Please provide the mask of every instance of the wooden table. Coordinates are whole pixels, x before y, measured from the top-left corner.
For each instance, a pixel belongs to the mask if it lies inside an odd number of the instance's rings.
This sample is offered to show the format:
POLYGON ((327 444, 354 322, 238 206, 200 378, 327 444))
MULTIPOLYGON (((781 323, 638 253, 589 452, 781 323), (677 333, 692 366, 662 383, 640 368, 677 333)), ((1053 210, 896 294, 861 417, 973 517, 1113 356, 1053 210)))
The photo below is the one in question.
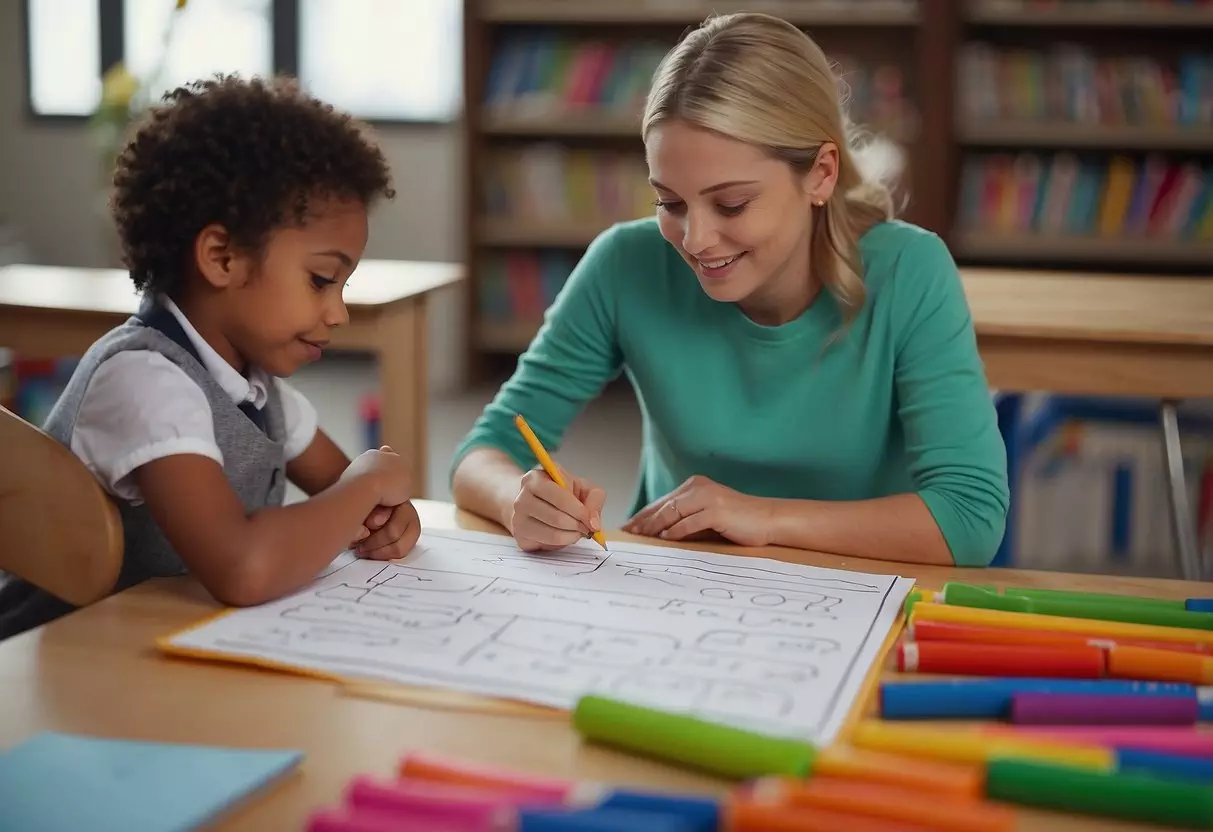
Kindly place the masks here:
MULTIPOLYGON (((341 687, 330 682, 232 665, 165 658, 152 647, 153 639, 194 622, 217 608, 191 579, 154 580, 0 645, 0 749, 47 729, 134 739, 302 749, 306 756, 296 776, 256 796, 217 825, 226 832, 300 829, 312 809, 337 803, 348 780, 360 772, 387 776, 406 749, 421 748, 533 772, 641 786, 720 792, 728 783, 600 747, 583 746, 566 722, 548 717, 511 717, 403 705, 343 695, 341 687)), ((995 570, 981 575, 982 582, 1180 597, 1213 594, 1213 586, 1174 581, 995 570)), ((974 576, 971 571, 860 560, 780 549, 746 550, 715 545, 714 550, 770 556, 791 561, 877 573, 916 576, 923 587, 938 588, 949 579, 974 576)), ((1025 811, 1022 829, 1115 832, 1143 827, 1025 811)), ((497 531, 501 529, 442 503, 421 501, 418 506, 424 527, 497 531)))
MULTIPOLYGON (((420 491, 426 486, 428 383, 426 303, 430 293, 461 280, 463 268, 456 264, 379 260, 362 260, 344 295, 349 313, 350 323, 333 331, 332 348, 372 353, 378 361, 381 404, 381 439, 412 461, 414 481, 420 491)), ((60 357, 80 355, 99 337, 137 311, 139 299, 126 272, 120 270, 55 267, 19 264, 0 268, 0 347, 10 347, 23 357, 60 357)))
MULTIPOLYGON (((962 277, 990 386, 1006 392, 1044 391, 1084 395, 1160 398, 1159 419, 1168 474, 1168 488, 1182 574, 1191 580, 1202 577, 1193 514, 1187 500, 1176 406, 1182 399, 1213 398, 1213 276, 1192 278, 989 269, 962 269, 962 277)), ((1019 396, 1009 396, 1000 406, 1000 426, 1009 443, 1014 442, 1019 412, 1019 396)), ((1017 472, 1011 471, 1013 492, 1017 472)))

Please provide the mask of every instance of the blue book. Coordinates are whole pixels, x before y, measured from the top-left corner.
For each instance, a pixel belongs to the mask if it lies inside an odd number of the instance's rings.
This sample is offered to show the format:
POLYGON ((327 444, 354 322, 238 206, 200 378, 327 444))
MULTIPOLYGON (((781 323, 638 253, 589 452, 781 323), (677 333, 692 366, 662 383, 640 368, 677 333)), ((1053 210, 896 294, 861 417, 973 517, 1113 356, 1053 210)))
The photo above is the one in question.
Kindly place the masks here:
POLYGON ((0 830, 17 832, 63 832, 88 829, 92 832, 186 832, 208 823, 239 801, 295 767, 303 755, 299 751, 222 748, 184 744, 129 741, 49 732, 39 734, 0 755, 0 830))

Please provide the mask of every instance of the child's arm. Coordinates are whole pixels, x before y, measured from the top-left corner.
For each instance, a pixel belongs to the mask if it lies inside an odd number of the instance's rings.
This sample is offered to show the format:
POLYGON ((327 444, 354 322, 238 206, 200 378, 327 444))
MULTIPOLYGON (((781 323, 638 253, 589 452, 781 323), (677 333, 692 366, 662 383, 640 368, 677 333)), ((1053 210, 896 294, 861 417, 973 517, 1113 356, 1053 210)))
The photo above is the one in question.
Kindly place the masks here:
POLYGON ((318 425, 318 416, 314 407, 301 392, 282 378, 274 378, 272 383, 276 386, 280 395, 286 442, 286 471, 288 479, 307 495, 314 496, 337 483, 351 460, 318 425))
MULTIPOLYGON (((351 542, 359 555, 379 559, 390 559, 405 556, 412 548, 420 535, 420 522, 415 508, 409 503, 394 506, 377 506, 363 521, 351 542)), ((318 494, 336 483, 350 463, 348 458, 323 431, 318 429, 312 442, 304 452, 287 464, 286 469, 290 481, 310 495, 318 494)), ((380 450, 390 450, 387 445, 380 450)))
POLYGON ((317 429, 311 442, 301 454, 287 463, 286 470, 289 480, 309 496, 313 496, 327 489, 337 482, 350 463, 349 459, 323 430, 317 429))
POLYGON ((355 459, 337 482, 305 502, 279 507, 269 507, 247 514, 219 464, 203 455, 180 454, 157 459, 135 470, 134 477, 150 512, 186 566, 216 599, 231 606, 247 606, 267 602, 304 586, 358 535, 367 516, 378 506, 397 506, 408 502, 411 478, 405 461, 391 452, 369 451, 355 459))

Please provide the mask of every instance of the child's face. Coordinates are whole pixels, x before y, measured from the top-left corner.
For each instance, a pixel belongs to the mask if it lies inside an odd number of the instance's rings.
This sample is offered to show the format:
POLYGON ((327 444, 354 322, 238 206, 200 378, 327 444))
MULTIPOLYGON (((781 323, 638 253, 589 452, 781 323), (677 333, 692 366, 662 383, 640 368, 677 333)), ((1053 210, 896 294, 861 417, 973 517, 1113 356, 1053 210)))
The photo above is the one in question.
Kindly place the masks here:
POLYGON ((343 288, 362 256, 368 237, 367 209, 360 202, 329 202, 313 205, 313 215, 303 227, 280 229, 270 237, 260 263, 247 278, 232 286, 226 332, 228 340, 243 360, 258 365, 271 375, 288 377, 305 364, 317 360, 330 339, 332 329, 349 321, 342 295, 343 288))

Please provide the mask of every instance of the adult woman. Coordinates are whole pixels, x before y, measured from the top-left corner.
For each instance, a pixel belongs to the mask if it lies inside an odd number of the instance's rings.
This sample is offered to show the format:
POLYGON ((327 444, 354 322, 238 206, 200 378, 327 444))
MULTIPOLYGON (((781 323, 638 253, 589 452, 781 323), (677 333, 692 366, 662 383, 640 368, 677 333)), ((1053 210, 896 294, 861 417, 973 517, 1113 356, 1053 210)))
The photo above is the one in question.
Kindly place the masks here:
POLYGON ((551 448, 582 405, 622 370, 636 389, 645 421, 639 485, 626 531, 676 540, 713 533, 743 545, 780 545, 874 558, 965 565, 988 565, 1002 538, 1008 502, 1006 460, 956 265, 936 235, 894 219, 888 189, 859 166, 878 146, 850 147, 835 81, 821 49, 793 25, 765 15, 742 14, 710 19, 672 50, 655 74, 642 125, 657 217, 616 225, 596 239, 567 282, 513 376, 481 416, 456 453, 451 484, 457 505, 503 523, 526 551, 565 547, 598 526, 605 493, 578 478, 570 495, 539 472, 510 419, 521 412, 551 448))

